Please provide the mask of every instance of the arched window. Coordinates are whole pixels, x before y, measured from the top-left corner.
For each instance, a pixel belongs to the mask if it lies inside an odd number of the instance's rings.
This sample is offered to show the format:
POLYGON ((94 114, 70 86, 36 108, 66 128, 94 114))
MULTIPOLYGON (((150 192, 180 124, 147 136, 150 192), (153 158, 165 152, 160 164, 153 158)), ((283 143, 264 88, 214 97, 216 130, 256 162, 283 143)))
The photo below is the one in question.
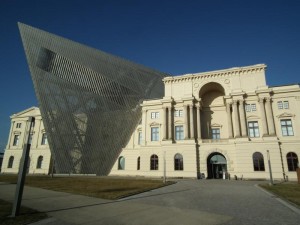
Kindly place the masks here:
POLYGON ((296 171, 296 170, 298 167, 298 159, 297 154, 294 153, 294 152, 290 152, 286 155, 288 167, 288 171, 296 171))
POLYGON ((118 170, 124 170, 125 168, 125 159, 122 155, 120 158, 119 156, 118 165, 118 170))
POLYGON ((137 160, 137 170, 140 170, 140 157, 138 157, 137 160))
POLYGON ((37 166, 36 167, 37 169, 41 169, 42 168, 43 156, 39 156, 37 162, 37 166))
POLYGON ((183 158, 181 154, 177 153, 174 157, 174 169, 177 170, 183 170, 183 158))
POLYGON ((159 161, 158 160, 158 156, 154 154, 154 155, 151 156, 150 161, 150 170, 158 170, 158 165, 159 161))
POLYGON ((12 168, 13 167, 14 157, 15 156, 10 156, 8 163, 7 169, 8 168, 12 168))
POLYGON ((253 161, 254 171, 265 171, 264 160, 263 155, 259 152, 255 152, 253 155, 253 161))

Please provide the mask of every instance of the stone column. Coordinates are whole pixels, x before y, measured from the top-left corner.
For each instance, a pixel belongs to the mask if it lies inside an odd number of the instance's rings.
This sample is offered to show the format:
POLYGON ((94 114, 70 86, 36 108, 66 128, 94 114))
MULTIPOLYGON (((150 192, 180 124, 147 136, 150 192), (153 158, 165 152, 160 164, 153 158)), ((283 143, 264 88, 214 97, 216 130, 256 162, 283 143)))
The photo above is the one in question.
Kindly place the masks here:
POLYGON ((201 107, 201 102, 200 102, 196 105, 197 115, 197 120, 196 118, 197 126, 197 139, 200 140, 201 138, 201 111, 200 113, 201 107))
POLYGON ((163 140, 166 140, 167 138, 167 118, 166 120, 167 114, 166 112, 167 108, 165 107, 163 107, 163 116, 162 114, 163 118, 162 129, 163 140))
POLYGON ((173 136, 172 138, 173 135, 172 134, 172 106, 169 106, 168 109, 168 139, 171 140, 172 140, 173 136))
POLYGON ((147 126, 147 110, 145 109, 143 109, 142 114, 142 144, 145 145, 146 145, 147 135, 146 136, 147 126))
POLYGON ((228 128, 229 138, 233 138, 233 129, 232 124, 231 109, 230 111, 231 104, 229 103, 226 104, 227 112, 228 128))
POLYGON ((6 148, 9 149, 11 145, 12 132, 15 124, 15 122, 11 121, 11 124, 9 136, 7 146, 6 148))
POLYGON ((240 132, 239 119, 237 106, 237 102, 235 99, 233 102, 234 121, 235 122, 234 126, 235 124, 234 129, 234 137, 240 137, 240 132))
POLYGON ((261 118, 263 130, 262 132, 263 136, 267 135, 268 133, 266 119, 266 115, 264 105, 264 98, 259 98, 259 101, 261 113, 261 118))
POLYGON ((193 108, 193 104, 191 104, 189 105, 190 111, 190 138, 193 139, 194 137, 194 115, 193 111, 194 112, 193 108))
POLYGON ((266 98, 266 110, 267 120, 269 135, 275 135, 275 128, 274 124, 273 115, 271 104, 271 98, 266 98))
POLYGON ((241 129, 242 137, 246 137, 247 135, 246 126, 245 113, 244 100, 239 100, 239 109, 240 117, 241 129))
POLYGON ((184 113, 183 111, 184 115, 184 139, 188 139, 188 116, 187 105, 184 105, 184 113))

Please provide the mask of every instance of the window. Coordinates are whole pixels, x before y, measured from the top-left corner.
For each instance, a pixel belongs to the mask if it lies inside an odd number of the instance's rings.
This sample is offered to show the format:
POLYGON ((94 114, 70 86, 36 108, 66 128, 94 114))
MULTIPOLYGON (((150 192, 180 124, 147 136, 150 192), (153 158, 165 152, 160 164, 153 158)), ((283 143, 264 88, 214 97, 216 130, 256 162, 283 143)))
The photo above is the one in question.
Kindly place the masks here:
POLYGON ((159 118, 159 112, 151 112, 151 119, 155 119, 159 118))
POLYGON ((47 145, 48 144, 47 135, 48 134, 44 133, 43 132, 42 137, 41 145, 47 145))
POLYGON ((37 169, 41 169, 42 168, 43 156, 39 156, 37 162, 37 166, 36 167, 37 169))
POLYGON ((158 165, 159 161, 158 160, 158 156, 156 155, 152 155, 150 159, 150 170, 158 170, 158 165))
POLYGON ((140 170, 140 157, 138 157, 137 160, 137 170, 140 170))
POLYGON ((252 112, 256 111, 256 104, 246 104, 245 107, 246 112, 252 112))
POLYGON ((119 156, 118 165, 118 170, 124 170, 125 168, 125 159, 122 155, 120 158, 119 156))
POLYGON ((174 158, 174 169, 177 170, 183 170, 183 159, 182 155, 177 153, 174 158))
POLYGON ((138 145, 141 145, 142 141, 142 132, 138 132, 138 145))
POLYGON ((9 159, 7 168, 12 168, 13 167, 14 157, 15 156, 10 156, 9 159))
POLYGON ((21 123, 17 123, 16 126, 16 128, 21 128, 21 123))
POLYGON ((264 163, 264 159, 262 154, 259 152, 255 152, 253 155, 253 161, 254 171, 265 171, 264 163))
POLYGON ((278 101, 277 103, 278 109, 289 109, 289 102, 287 101, 278 101))
POLYGON ((159 128, 157 127, 152 127, 151 130, 151 141, 159 141, 159 128))
POLYGON ((183 117, 183 110, 175 110, 174 113, 174 117, 183 117))
POLYGON ((181 125, 179 126, 175 126, 175 140, 183 140, 184 139, 183 126, 181 125))
POLYGON ((258 137, 260 136, 259 132, 259 128, 258 123, 257 121, 251 121, 253 122, 248 122, 248 131, 249 137, 258 137))
POLYGON ((297 155, 293 152, 289 152, 286 157, 287 159, 288 171, 296 171, 296 170, 298 167, 298 159, 297 155))
POLYGON ((31 134, 33 133, 29 134, 29 143, 27 144, 32 144, 33 134, 31 134))
POLYGON ((211 132, 212 130, 212 139, 220 139, 220 129, 218 128, 212 128, 211 132))
POLYGON ((293 130, 292 123, 290 119, 285 119, 280 121, 281 125, 282 135, 285 136, 292 136, 294 135, 293 130))
POLYGON ((20 135, 15 135, 14 138, 13 142, 13 146, 18 146, 19 142, 20 135))

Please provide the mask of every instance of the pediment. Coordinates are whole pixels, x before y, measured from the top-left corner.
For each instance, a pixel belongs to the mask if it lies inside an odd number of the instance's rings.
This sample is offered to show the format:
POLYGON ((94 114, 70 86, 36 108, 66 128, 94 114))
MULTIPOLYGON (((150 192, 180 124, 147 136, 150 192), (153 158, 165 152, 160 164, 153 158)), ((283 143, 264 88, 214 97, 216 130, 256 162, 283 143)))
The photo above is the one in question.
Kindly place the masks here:
POLYGON ((251 116, 247 116, 247 120, 259 119, 259 117, 255 115, 249 115, 251 116))
POLYGON ((10 118, 12 119, 14 118, 21 117, 25 117, 36 116, 40 115, 40 111, 38 107, 31 107, 18 113, 13 114, 10 118))
POLYGON ((152 122, 151 124, 150 122, 150 126, 159 126, 160 124, 156 122, 152 122))
POLYGON ((211 127, 222 127, 222 125, 217 123, 213 123, 212 125, 211 123, 211 127))
POLYGON ((182 120, 178 120, 174 121, 174 124, 183 124, 185 122, 182 120))
POLYGON ((278 118, 291 117, 295 117, 295 114, 285 112, 277 116, 278 118))

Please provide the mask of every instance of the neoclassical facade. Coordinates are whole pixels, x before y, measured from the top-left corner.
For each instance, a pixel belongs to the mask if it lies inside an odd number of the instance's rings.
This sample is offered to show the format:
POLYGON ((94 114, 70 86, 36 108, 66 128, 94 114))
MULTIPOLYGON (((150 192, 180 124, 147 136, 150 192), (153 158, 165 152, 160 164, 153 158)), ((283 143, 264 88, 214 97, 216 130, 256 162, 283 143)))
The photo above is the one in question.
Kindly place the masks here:
MULTIPOLYGON (((207 178, 270 179, 269 161, 273 178, 277 180, 297 180, 295 169, 299 166, 300 146, 300 88, 299 84, 270 87, 266 85, 265 75, 266 65, 260 64, 256 65, 164 78, 165 94, 162 99, 153 99, 142 101, 142 119, 131 136, 130 140, 117 159, 109 175, 128 176, 160 177, 207 178)), ((51 168, 51 156, 49 147, 44 140, 45 134, 41 116, 38 108, 33 107, 10 117, 12 121, 11 129, 2 167, 2 173, 16 173, 21 155, 23 136, 25 129, 23 125, 29 116, 36 116, 36 122, 32 136, 32 145, 30 159, 29 173, 40 173, 47 174, 51 168), (43 157, 42 164, 39 164, 39 157, 43 157), (13 158, 13 163, 9 160, 13 158)))
POLYGON ((35 117, 35 121, 34 126, 30 134, 30 139, 31 147, 29 157, 28 169, 27 173, 32 174, 48 174, 51 167, 51 154, 48 143, 47 135, 44 127, 39 108, 35 107, 32 107, 21 112, 14 114, 10 117, 11 119, 11 126, 7 145, 5 150, 4 155, 2 166, 1 173, 11 173, 13 174, 18 173, 20 161, 22 156, 23 146, 26 142, 26 134, 28 131, 28 121, 29 117, 35 117))
POLYGON ((272 87, 266 85, 265 75, 266 65, 259 64, 254 66, 239 67, 215 71, 163 78, 166 95, 161 99, 145 100, 142 105, 143 109, 142 120, 133 134, 129 143, 123 150, 111 171, 111 175, 150 176, 160 177, 166 175, 166 177, 217 178, 270 179, 269 166, 270 161, 273 178, 279 180, 288 179, 292 180, 297 178, 295 170, 298 166, 298 158, 300 154, 300 119, 300 88, 298 84, 272 87))

